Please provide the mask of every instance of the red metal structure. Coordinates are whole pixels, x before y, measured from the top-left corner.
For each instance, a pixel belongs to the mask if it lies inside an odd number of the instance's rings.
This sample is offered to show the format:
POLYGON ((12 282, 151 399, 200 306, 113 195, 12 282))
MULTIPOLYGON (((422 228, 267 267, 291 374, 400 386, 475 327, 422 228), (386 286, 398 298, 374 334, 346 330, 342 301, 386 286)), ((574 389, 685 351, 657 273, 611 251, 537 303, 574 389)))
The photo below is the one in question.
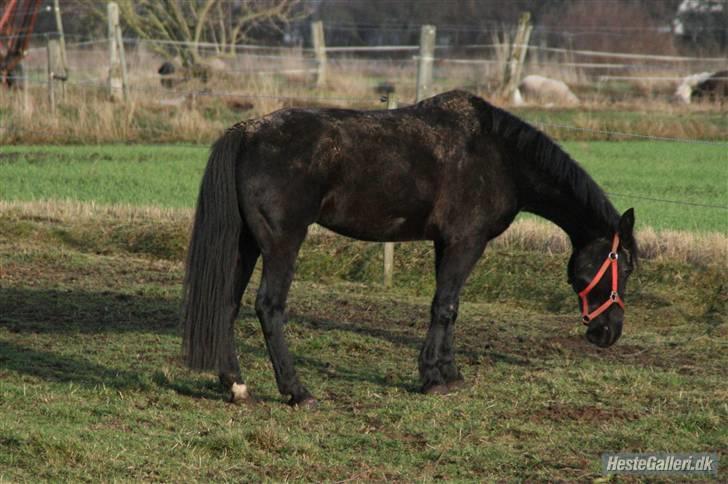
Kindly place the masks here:
POLYGON ((0 81, 9 86, 14 84, 15 77, 21 76, 20 62, 25 54, 42 0, 0 0, 0 81))

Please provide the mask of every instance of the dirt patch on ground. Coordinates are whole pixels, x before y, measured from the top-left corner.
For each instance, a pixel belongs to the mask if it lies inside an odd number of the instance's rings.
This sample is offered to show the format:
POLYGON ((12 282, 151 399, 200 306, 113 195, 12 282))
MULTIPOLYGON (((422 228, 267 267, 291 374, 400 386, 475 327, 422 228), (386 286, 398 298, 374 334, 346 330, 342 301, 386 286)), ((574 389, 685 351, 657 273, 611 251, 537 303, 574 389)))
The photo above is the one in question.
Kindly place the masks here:
POLYGON ((617 408, 604 408, 592 405, 577 406, 573 406, 557 404, 550 404, 531 415, 531 420, 538 422, 545 420, 550 420, 556 422, 573 421, 590 422, 604 422, 612 420, 632 421, 636 420, 640 417, 637 413, 630 412, 617 408))
POLYGON ((696 361, 693 353, 682 351, 677 344, 662 346, 648 347, 639 345, 622 343, 618 342, 610 348, 599 348, 589 343, 583 336, 556 336, 548 338, 544 343, 544 353, 560 353, 569 355, 593 358, 618 363, 646 367, 650 366, 665 369, 671 369, 681 374, 694 374, 704 369, 703 366, 707 363, 696 361))
MULTIPOLYGON (((600 348, 588 342, 583 334, 567 334, 572 325, 560 317, 518 326, 509 325, 506 320, 484 317, 469 317, 456 324, 455 344, 457 357, 465 363, 473 365, 502 362, 523 366, 543 366, 547 360, 556 358, 583 359, 587 358, 628 365, 671 369, 681 374, 692 374, 701 369, 706 363, 696 361, 692 353, 681 351, 680 346, 666 347, 651 347, 635 344, 620 342, 609 348, 600 348)), ((393 344, 419 350, 425 339, 429 322, 429 305, 385 299, 372 300, 349 298, 345 295, 328 298, 302 299, 293 296, 290 301, 291 319, 316 329, 341 330, 386 340, 393 344)))

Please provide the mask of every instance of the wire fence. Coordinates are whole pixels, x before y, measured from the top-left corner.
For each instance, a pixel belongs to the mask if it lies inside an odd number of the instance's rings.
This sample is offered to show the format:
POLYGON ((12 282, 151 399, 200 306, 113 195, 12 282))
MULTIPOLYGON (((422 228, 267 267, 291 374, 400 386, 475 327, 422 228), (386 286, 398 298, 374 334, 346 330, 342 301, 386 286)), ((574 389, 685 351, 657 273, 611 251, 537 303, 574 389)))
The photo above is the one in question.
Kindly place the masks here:
MULTIPOLYGON (((522 75, 537 74, 565 81, 576 92, 587 98, 627 99, 646 96, 671 100, 678 86, 687 76, 704 72, 714 72, 728 68, 728 57, 699 57, 574 49, 529 44, 522 75)), ((131 81, 154 78, 161 63, 174 57, 174 47, 193 48, 204 59, 214 59, 217 74, 279 75, 278 84, 282 90, 300 81, 289 77, 301 74, 312 74, 318 64, 314 48, 299 46, 238 44, 232 46, 209 42, 191 42, 156 39, 124 38, 131 81)), ((441 84, 477 86, 484 90, 501 81, 509 50, 519 46, 506 43, 492 42, 483 44, 439 45, 435 48, 435 78, 441 84)), ((332 77, 350 75, 353 69, 366 69, 358 83, 367 78, 393 82, 411 82, 416 73, 418 45, 375 45, 371 46, 325 46, 323 50, 328 58, 328 69, 332 77)), ((104 79, 108 64, 108 39, 80 39, 66 38, 68 70, 72 79, 104 79)), ((34 46, 29 49, 24 63, 25 75, 30 81, 42 82, 46 77, 47 54, 43 42, 48 36, 34 37, 34 46)))

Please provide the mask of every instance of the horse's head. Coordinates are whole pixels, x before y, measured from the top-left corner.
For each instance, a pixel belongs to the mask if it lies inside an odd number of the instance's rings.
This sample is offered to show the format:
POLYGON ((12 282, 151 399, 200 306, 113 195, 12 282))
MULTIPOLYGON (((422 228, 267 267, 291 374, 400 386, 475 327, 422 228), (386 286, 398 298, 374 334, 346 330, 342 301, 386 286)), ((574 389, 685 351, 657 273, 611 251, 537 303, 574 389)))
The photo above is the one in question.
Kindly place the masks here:
POLYGON ((622 216, 619 222, 618 229, 611 240, 601 238, 595 240, 573 253, 569 262, 568 271, 569 280, 578 297, 584 323, 587 327, 586 338, 592 343, 602 347, 608 347, 615 343, 621 335, 624 316, 624 299, 627 280, 636 265, 637 249, 633 233, 634 221, 634 210, 629 208, 622 216))

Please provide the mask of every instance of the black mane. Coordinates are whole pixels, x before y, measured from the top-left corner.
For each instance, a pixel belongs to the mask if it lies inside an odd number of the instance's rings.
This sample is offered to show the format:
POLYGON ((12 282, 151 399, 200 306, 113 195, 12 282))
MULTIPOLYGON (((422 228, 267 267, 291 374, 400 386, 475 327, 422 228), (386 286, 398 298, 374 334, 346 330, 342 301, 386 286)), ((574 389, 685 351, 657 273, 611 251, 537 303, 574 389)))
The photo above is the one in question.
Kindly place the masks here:
POLYGON ((481 114, 481 121, 486 131, 500 136, 519 152, 528 155, 523 158, 533 164, 550 179, 557 183, 561 190, 571 192, 578 202, 594 217, 604 222, 612 231, 616 230, 620 217, 616 209, 603 191, 583 168, 551 138, 533 126, 508 112, 499 108, 473 95, 471 101, 481 114))

